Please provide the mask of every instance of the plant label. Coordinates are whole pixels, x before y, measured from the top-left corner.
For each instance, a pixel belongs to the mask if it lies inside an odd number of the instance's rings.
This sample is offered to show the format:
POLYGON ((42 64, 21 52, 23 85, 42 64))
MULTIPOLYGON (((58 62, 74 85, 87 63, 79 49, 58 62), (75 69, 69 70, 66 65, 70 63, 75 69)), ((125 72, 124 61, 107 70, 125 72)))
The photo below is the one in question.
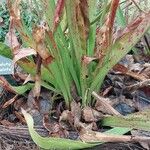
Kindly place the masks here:
POLYGON ((14 68, 13 61, 10 59, 6 58, 2 56, 0 56, 0 75, 3 75, 14 74, 14 68))

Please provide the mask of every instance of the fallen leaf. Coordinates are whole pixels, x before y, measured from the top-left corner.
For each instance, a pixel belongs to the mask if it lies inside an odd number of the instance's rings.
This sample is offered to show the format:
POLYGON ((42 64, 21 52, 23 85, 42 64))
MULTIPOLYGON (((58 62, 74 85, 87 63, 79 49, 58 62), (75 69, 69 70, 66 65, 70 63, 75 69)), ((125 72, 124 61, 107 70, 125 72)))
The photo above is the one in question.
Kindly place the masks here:
MULTIPOLYGON (((147 132, 143 131, 135 130, 132 130, 131 133, 133 136, 145 136, 150 137, 150 132, 145 131, 147 132)), ((148 142, 140 142, 139 140, 139 143, 145 150, 149 150, 150 146, 150 142, 146 141, 148 142)))
POLYGON ((39 105, 37 101, 35 100, 34 95, 32 90, 31 90, 28 95, 27 104, 29 109, 34 110, 35 109, 39 110, 39 105))
POLYGON ((14 51, 20 47, 20 43, 18 41, 17 37, 15 33, 15 30, 11 30, 6 34, 5 39, 5 44, 8 45, 12 50, 13 48, 13 53, 14 53, 16 52, 14 51))
POLYGON ((86 106, 88 107, 84 107, 82 111, 82 115, 84 116, 82 116, 85 121, 88 122, 95 122, 99 120, 99 119, 103 117, 103 114, 95 110, 90 107, 86 106))
POLYGON ((5 120, 1 120, 0 123, 4 126, 8 127, 9 126, 15 126, 15 124, 11 122, 8 122, 10 121, 3 119, 5 120))
POLYGON ((69 149, 67 148, 74 149, 81 149, 91 147, 95 145, 98 145, 94 143, 95 144, 90 144, 79 141, 76 140, 76 141, 63 138, 59 138, 45 137, 45 138, 40 136, 34 129, 34 124, 32 116, 24 110, 22 108, 22 112, 27 122, 28 128, 31 136, 34 142, 39 146, 44 149, 54 149, 52 148, 59 149, 69 149))
POLYGON ((126 75, 130 76, 135 79, 142 81, 146 80, 147 78, 145 75, 136 73, 132 71, 131 72, 128 68, 121 64, 118 64, 114 66, 113 69, 113 70, 118 71, 126 75))
POLYGON ((81 112, 82 114, 81 109, 80 103, 75 103, 77 102, 73 101, 71 103, 71 111, 74 121, 74 126, 76 129, 79 125, 79 124, 81 117, 81 112))
POLYGON ((20 48, 22 49, 18 49, 14 54, 13 63, 15 63, 19 60, 23 58, 28 56, 35 55, 37 54, 35 50, 31 48, 20 48))
POLYGON ((50 120, 49 115, 47 114, 45 114, 43 118, 43 123, 44 127, 48 130, 50 135, 54 137, 58 137, 65 138, 69 135, 65 133, 67 133, 67 131, 66 130, 62 128, 62 127, 58 122, 50 120))
POLYGON ((25 84, 29 82, 30 81, 35 81, 34 77, 30 76, 32 75, 30 74, 25 78, 23 79, 25 79, 23 84, 25 84))
POLYGON ((73 127, 74 121, 74 117, 71 112, 72 111, 66 110, 64 110, 61 115, 59 121, 59 122, 64 121, 68 121, 71 126, 73 127))
POLYGON ((27 109, 28 108, 27 103, 27 101, 22 97, 18 99, 14 102, 13 106, 15 110, 20 111, 20 107, 21 108, 27 109))
POLYGON ((59 132, 60 128, 58 123, 56 122, 51 123, 53 122, 49 122, 49 115, 47 114, 48 115, 45 114, 43 118, 43 124, 45 128, 49 131, 49 134, 59 132))
POLYGON ((26 124, 26 122, 24 118, 23 117, 19 112, 15 111, 14 113, 21 123, 26 124))
POLYGON ((87 65, 92 62, 92 61, 98 59, 94 57, 83 56, 82 60, 85 65, 87 65))
POLYGON ((139 72, 140 72, 145 68, 139 63, 135 63, 131 65, 130 64, 129 69, 130 71, 139 72))
POLYGON ((2 76, 0 76, 0 85, 6 90, 13 93, 16 93, 6 79, 2 76))
POLYGON ((93 113, 92 108, 88 107, 85 107, 85 109, 84 107, 82 111, 83 115, 83 119, 87 122, 95 122, 96 120, 93 113))
POLYGON ((11 99, 9 100, 5 103, 4 104, 2 107, 4 109, 11 105, 13 103, 17 100, 18 95, 16 95, 11 99))
POLYGON ((93 90, 92 94, 96 99, 97 100, 95 106, 95 108, 99 111, 103 112, 104 113, 115 115, 121 116, 120 115, 120 113, 111 106, 110 101, 108 98, 105 98, 100 96, 95 92, 93 90))
POLYGON ((110 86, 104 90, 102 94, 103 97, 107 95, 113 88, 113 86, 110 86))

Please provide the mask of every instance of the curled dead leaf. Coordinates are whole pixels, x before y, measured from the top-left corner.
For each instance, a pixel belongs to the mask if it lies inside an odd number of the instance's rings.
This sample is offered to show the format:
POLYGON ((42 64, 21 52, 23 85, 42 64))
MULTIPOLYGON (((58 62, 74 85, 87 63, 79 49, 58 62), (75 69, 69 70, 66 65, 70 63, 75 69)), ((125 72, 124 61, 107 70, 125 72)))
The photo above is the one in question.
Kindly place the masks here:
POLYGON ((48 130, 50 135, 54 137, 58 137, 65 138, 68 136, 68 132, 63 128, 62 127, 58 122, 51 120, 50 119, 48 115, 49 114, 45 114, 43 118, 43 123, 44 127, 48 130))
POLYGON ((83 108, 82 113, 83 115, 83 119, 87 122, 95 122, 99 120, 99 119, 103 117, 103 114, 95 110, 90 107, 86 106, 88 107, 83 108))
POLYGON ((32 32, 33 36, 33 37, 36 43, 36 49, 35 49, 40 56, 45 62, 46 60, 46 64, 47 63, 51 62, 53 57, 51 56, 46 46, 45 41, 45 33, 46 29, 40 26, 37 27, 33 29, 33 34, 32 32))
POLYGON ((81 119, 81 112, 82 114, 80 103, 76 103, 74 100, 72 103, 71 101, 71 111, 74 121, 74 126, 76 129, 79 125, 79 123, 81 119))
POLYGON ((95 108, 99 111, 103 112, 104 113, 115 115, 119 115, 120 117, 121 114, 111 106, 110 101, 108 98, 105 98, 100 96, 95 92, 93 90, 92 94, 96 99, 97 100, 95 106, 95 108))
POLYGON ((5 120, 1 120, 0 123, 1 124, 4 126, 8 127, 12 127, 16 125, 15 124, 11 122, 8 122, 10 121, 3 119, 5 120))
POLYGON ((13 103, 17 100, 18 95, 15 95, 12 99, 8 100, 2 107, 4 109, 11 105, 13 103))
POLYGON ((25 84, 30 81, 35 81, 34 77, 30 76, 32 75, 30 73, 25 79, 23 84, 25 84))
POLYGON ((21 115, 23 114, 19 114, 21 113, 16 111, 14 112, 16 116, 19 120, 21 123, 26 124, 26 122, 23 116, 21 115))
POLYGON ((6 90, 10 92, 16 93, 12 88, 11 86, 6 79, 2 76, 0 76, 0 85, 6 90))
MULTIPOLYGON (((133 136, 145 136, 149 137, 150 135, 150 133, 148 132, 136 130, 132 130, 131 133, 133 136)), ((150 146, 150 142, 139 142, 139 143, 145 150, 149 150, 150 146)))
POLYGON ((28 109, 27 103, 25 99, 22 97, 18 99, 14 102, 13 106, 16 111, 20 111, 20 108, 22 108, 26 110, 28 109))
POLYGON ((139 74, 135 72, 129 70, 128 68, 121 64, 118 64, 116 65, 112 68, 116 71, 118 71, 122 73, 123 74, 125 74, 134 78, 135 79, 142 81, 146 80, 148 78, 143 74, 139 74))
POLYGON ((51 133, 55 133, 59 132, 60 128, 58 123, 56 122, 49 122, 49 116, 48 115, 44 115, 43 119, 43 123, 44 127, 48 130, 51 135, 51 133))
POLYGON ((35 50, 31 48, 22 48, 20 49, 19 49, 15 52, 13 60, 13 63, 15 63, 19 60, 25 57, 32 55, 36 55, 37 54, 35 50))
POLYGON ((45 29, 43 27, 39 26, 39 27, 34 28, 32 34, 34 39, 36 43, 40 43, 44 41, 45 39, 45 29))
POLYGON ((83 56, 82 59, 83 63, 87 65, 92 62, 92 61, 98 59, 94 57, 83 56))
POLYGON ((68 121, 71 126, 73 126, 74 122, 74 118, 71 112, 72 111, 66 110, 64 110, 61 115, 59 121, 59 122, 64 121, 68 121))
POLYGON ((5 41, 5 42, 11 49, 12 47, 13 53, 14 54, 15 54, 15 50, 19 48, 20 47, 20 43, 18 41, 17 37, 15 33, 15 31, 16 30, 12 29, 6 34, 5 41))

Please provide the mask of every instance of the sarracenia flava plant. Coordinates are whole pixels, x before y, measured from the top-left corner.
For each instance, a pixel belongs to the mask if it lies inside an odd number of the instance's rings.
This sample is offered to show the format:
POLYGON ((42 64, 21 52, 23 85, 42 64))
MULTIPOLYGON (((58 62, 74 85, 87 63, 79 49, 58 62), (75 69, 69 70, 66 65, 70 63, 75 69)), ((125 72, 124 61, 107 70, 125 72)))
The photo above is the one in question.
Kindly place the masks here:
MULTIPOLYGON (((39 24, 33 26, 31 33, 29 31, 22 18, 21 4, 21 0, 7 0, 7 3, 10 14, 10 37, 14 37, 14 31, 16 30, 19 34, 22 40, 22 46, 14 40, 10 46, 11 47, 14 60, 19 65, 28 73, 35 77, 35 86, 26 86, 29 88, 34 87, 36 97, 40 91, 40 87, 41 85, 63 96, 67 107, 69 107, 72 100, 81 100, 83 106, 90 105, 91 103, 91 92, 99 90, 108 71, 125 56, 138 41, 148 29, 150 26, 150 12, 144 12, 142 13, 123 29, 117 32, 116 20, 116 13, 119 6, 119 0, 112 0, 104 2, 101 8, 97 8, 97 0, 46 0, 42 1, 34 0, 28 5, 34 4, 33 8, 36 12, 38 16, 39 24), (30 55, 34 55, 37 57, 36 62, 30 55)), ((7 55, 8 57, 12 55, 7 55)))

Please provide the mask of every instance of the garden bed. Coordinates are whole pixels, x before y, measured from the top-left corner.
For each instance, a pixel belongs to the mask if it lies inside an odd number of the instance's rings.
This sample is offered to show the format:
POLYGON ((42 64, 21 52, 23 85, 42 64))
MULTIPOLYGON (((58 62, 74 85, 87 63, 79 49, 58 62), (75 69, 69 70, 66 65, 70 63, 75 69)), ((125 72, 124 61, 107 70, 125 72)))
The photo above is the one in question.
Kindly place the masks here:
MULTIPOLYGON (((137 150, 142 148, 149 149, 150 133, 150 120, 149 118, 150 112, 150 37, 149 33, 150 21, 150 12, 146 6, 148 2, 144 1, 141 8, 138 2, 134 1, 125 1, 113 0, 109 1, 65 0, 36 1, 30 0, 30 4, 25 1, 7 0, 6 4, 0 6, 0 11, 3 15, 0 19, 0 26, 2 26, 2 34, 0 37, 0 54, 3 60, 1 66, 8 65, 13 65, 11 72, 3 72, 0 78, 1 91, 0 104, 0 149, 16 150, 23 149, 33 149, 38 150, 40 147, 44 149, 82 149, 86 148, 91 149, 133 149, 137 150), (9 63, 3 63, 6 59, 9 63)), ((6 70, 5 66, 2 70, 6 70)))

